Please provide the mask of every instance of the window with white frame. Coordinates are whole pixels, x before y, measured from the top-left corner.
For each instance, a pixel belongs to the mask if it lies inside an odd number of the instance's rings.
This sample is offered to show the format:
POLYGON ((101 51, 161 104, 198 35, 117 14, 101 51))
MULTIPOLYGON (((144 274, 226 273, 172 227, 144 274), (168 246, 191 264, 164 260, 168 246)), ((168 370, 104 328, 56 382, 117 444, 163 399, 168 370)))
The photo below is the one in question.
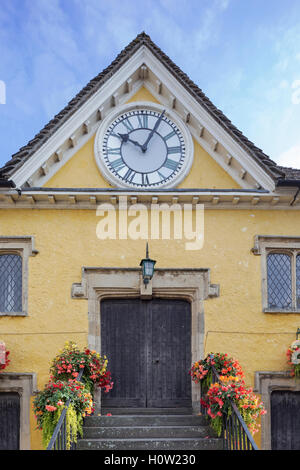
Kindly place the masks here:
POLYGON ((22 316, 27 315, 28 305, 28 262, 29 256, 33 256, 38 253, 34 248, 34 240, 32 236, 17 237, 5 236, 0 236, 0 315, 22 316))
POLYGON ((300 312, 300 237, 272 236, 257 236, 255 239, 255 245, 252 251, 255 254, 261 255, 262 281, 262 296, 263 310, 266 312, 300 312))

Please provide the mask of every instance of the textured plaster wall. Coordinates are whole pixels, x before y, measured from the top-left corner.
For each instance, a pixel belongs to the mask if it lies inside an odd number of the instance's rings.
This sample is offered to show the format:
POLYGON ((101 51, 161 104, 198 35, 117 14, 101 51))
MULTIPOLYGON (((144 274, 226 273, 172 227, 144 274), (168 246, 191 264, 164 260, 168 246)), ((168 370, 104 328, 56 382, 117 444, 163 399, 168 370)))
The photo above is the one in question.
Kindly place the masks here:
MULTIPOLYGON (((87 301, 70 299, 72 282, 81 282, 81 266, 104 266, 137 267, 145 252, 145 240, 99 240, 96 236, 96 227, 99 220, 95 211, 83 210, 20 210, 0 212, 1 235, 34 235, 39 255, 29 258, 29 311, 27 317, 0 317, 0 335, 11 352, 10 372, 37 372, 38 387, 42 388, 47 379, 50 362, 67 340, 74 340, 81 346, 86 345, 88 328, 87 315, 87 301)), ((237 357, 246 373, 246 383, 253 385, 255 370, 286 370, 285 353, 288 345, 295 337, 295 332, 299 324, 299 314, 263 314, 261 306, 261 282, 260 257, 251 254, 255 234, 298 235, 300 227, 292 212, 274 211, 231 211, 207 210, 204 215, 205 225, 205 240, 203 249, 199 251, 186 251, 182 240, 150 240, 150 256, 157 260, 157 267, 211 268, 211 282, 220 285, 220 298, 205 300, 205 353, 221 351, 237 357)), ((40 436, 34 429, 35 423, 32 417, 32 448, 40 448, 40 436)))
MULTIPOLYGON (((29 258, 29 268, 28 317, 0 317, 0 339, 4 339, 11 354, 10 372, 37 372, 38 388, 42 388, 48 379, 50 362, 67 340, 73 340, 81 346, 87 345, 88 323, 87 300, 71 300, 71 287, 74 282, 81 283, 81 266, 137 267, 145 252, 146 240, 99 240, 96 236, 96 227, 99 220, 94 210, 25 210, 18 209, 0 211, 0 235, 34 235, 39 255, 29 258)), ((255 234, 299 235, 300 225, 292 211, 208 210, 204 212, 205 235, 203 248, 198 251, 185 251, 185 241, 175 240, 150 240, 150 256, 157 260, 157 268, 211 268, 211 282, 220 285, 220 297, 205 301, 205 352, 226 352, 239 360, 246 373, 246 382, 253 386, 255 370, 286 370, 285 352, 288 345, 295 337, 295 332, 299 324, 299 316, 295 314, 263 314, 261 304, 261 257, 251 254, 255 234)), ((47 187, 108 187, 95 162, 93 148, 95 138, 91 138, 65 166, 47 183, 47 187)), ((237 188, 238 186, 195 141, 194 161, 190 174, 179 186, 183 188, 237 188)), ((41 448, 40 434, 35 429, 35 419, 31 415, 32 449, 41 448)), ((155 100, 146 89, 141 89, 131 100, 155 100)))

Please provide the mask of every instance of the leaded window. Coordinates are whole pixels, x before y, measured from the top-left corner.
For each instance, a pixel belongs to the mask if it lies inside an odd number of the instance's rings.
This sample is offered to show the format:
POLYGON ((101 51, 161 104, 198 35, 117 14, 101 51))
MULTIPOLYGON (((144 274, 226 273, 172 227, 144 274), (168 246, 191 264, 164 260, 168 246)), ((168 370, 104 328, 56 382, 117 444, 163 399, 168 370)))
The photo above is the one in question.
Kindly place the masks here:
POLYGON ((22 312, 22 257, 17 254, 6 254, 0 254, 0 312, 10 313, 11 312, 22 312))
POLYGON ((271 310, 291 311, 300 310, 300 250, 287 250, 289 251, 275 252, 269 252, 267 255, 267 300, 268 304, 267 308, 271 310))

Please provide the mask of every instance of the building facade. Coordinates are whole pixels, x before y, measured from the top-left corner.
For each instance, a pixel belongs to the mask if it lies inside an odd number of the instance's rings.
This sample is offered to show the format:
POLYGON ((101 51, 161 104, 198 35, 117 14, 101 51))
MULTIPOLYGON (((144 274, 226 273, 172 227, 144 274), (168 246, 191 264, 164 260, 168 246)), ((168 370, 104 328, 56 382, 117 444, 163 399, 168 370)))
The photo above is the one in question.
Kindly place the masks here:
POLYGON ((10 352, 11 365, 0 375, 0 396, 18 403, 19 448, 41 449, 41 440, 31 408, 34 392, 46 383, 52 358, 70 340, 108 355, 114 380, 124 385, 105 398, 97 395, 97 407, 105 406, 168 407, 192 405, 196 414, 199 409, 199 387, 190 381, 188 370, 192 362, 211 352, 225 352, 239 360, 245 372, 247 384, 255 389, 265 403, 267 414, 262 418, 261 432, 257 438, 259 448, 270 449, 280 430, 272 425, 272 410, 278 401, 278 393, 289 395, 290 411, 299 398, 300 383, 290 375, 285 353, 299 327, 300 245, 299 191, 300 171, 279 166, 244 136, 182 71, 143 32, 122 51, 109 67, 92 80, 76 97, 0 170, 0 337, 10 352), (144 283, 140 265, 148 242, 150 257, 156 260, 154 275, 148 284, 144 283))

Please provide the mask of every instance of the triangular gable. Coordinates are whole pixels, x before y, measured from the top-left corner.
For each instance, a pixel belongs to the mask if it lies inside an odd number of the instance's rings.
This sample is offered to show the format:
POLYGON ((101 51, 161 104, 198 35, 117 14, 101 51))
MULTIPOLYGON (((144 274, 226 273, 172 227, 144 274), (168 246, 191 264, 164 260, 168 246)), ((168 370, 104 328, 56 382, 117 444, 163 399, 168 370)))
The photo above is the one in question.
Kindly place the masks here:
POLYGON ((95 133, 102 119, 114 108, 127 102, 141 87, 145 87, 160 103, 176 112, 187 125, 193 137, 200 145, 235 182, 240 187, 246 189, 255 189, 264 188, 272 191, 275 187, 276 179, 285 177, 284 171, 259 149, 241 134, 223 114, 214 106, 197 86, 156 46, 146 34, 142 33, 122 51, 109 67, 91 81, 37 136, 18 152, 11 159, 0 171, 0 180, 12 180, 17 187, 40 187, 46 184, 60 168, 68 162, 76 152, 86 144, 95 133))
MULTIPOLYGON (((53 188, 84 188, 109 187, 109 183, 105 179, 99 170, 96 163, 94 153, 95 135, 75 153, 73 157, 62 166, 44 185, 44 187, 53 188)), ((194 148, 194 156, 192 166, 188 174, 178 186, 178 188, 192 189, 197 188, 237 189, 241 186, 224 170, 215 161, 201 146, 194 138, 193 146, 194 148)), ((145 87, 141 87, 138 91, 127 103, 144 102, 150 102, 159 103, 145 87)))

